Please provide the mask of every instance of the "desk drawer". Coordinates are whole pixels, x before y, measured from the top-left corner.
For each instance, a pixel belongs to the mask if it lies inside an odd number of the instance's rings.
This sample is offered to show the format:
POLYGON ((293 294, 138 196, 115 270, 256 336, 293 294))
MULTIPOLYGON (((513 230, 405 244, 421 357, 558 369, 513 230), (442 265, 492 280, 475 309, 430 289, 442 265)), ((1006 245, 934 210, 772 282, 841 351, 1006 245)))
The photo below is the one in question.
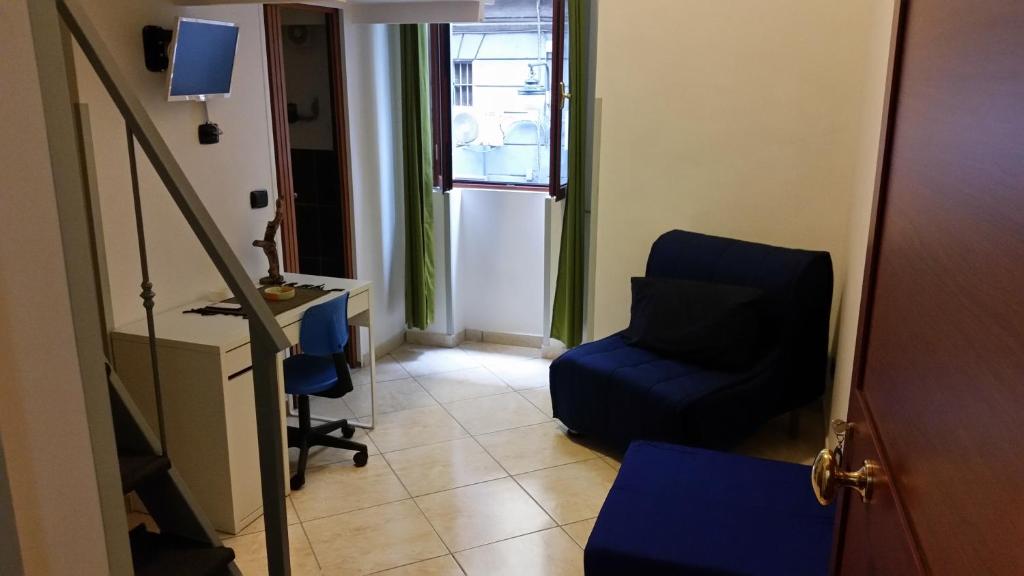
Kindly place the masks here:
POLYGON ((356 315, 366 311, 369 309, 369 290, 364 291, 354 295, 350 295, 348 306, 348 317, 351 318, 356 315))
POLYGON ((282 328, 286 336, 289 340, 292 345, 298 345, 299 343, 300 322, 295 322, 293 323, 282 327, 282 328))
POLYGON ((247 369, 251 368, 252 364, 251 353, 251 348, 248 343, 237 348, 230 350, 224 354, 223 363, 224 376, 225 380, 247 369))

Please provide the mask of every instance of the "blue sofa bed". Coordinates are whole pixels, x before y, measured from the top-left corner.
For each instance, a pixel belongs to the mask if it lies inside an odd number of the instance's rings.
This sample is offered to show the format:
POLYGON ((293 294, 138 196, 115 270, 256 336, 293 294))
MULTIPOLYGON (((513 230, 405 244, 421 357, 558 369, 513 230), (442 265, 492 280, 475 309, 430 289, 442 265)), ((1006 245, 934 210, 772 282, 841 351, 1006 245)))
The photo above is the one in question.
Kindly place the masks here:
POLYGON ((820 398, 826 382, 828 337, 832 292, 832 265, 829 253, 790 249, 676 230, 662 235, 651 248, 645 276, 748 287, 761 290, 765 330, 755 362, 740 370, 724 370, 691 364, 628 344, 623 332, 572 349, 553 362, 550 369, 550 389, 554 416, 571 430, 623 451, 635 439, 651 439, 712 448, 728 448, 768 420, 820 398))
POLYGON ((649 576, 826 576, 832 545, 835 506, 822 507, 817 503, 810 485, 810 467, 680 446, 640 441, 631 445, 586 545, 584 559, 586 576, 618 576, 630 574, 649 576))

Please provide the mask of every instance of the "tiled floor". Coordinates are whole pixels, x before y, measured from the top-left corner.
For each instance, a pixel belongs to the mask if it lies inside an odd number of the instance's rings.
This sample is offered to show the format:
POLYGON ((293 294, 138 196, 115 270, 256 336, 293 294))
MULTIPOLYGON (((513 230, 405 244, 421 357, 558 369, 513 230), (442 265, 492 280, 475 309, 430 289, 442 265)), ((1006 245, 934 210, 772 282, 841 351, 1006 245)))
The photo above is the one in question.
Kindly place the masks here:
MULTIPOLYGON (((462 576, 537 576, 582 574, 583 547, 618 469, 618 459, 573 441, 557 421, 552 420, 547 384, 548 360, 541 359, 537 350, 468 342, 455 350, 406 345, 378 362, 378 422, 374 432, 358 432, 356 439, 369 445, 371 455, 366 468, 354 468, 350 452, 320 448, 311 457, 306 486, 288 498, 293 574, 335 576, 364 574, 462 576)), ((740 449, 747 454, 801 461, 813 456, 822 437, 820 413, 806 416, 800 439, 788 437, 785 419, 774 423, 740 449)), ((261 519, 235 537, 225 538, 225 544, 235 549, 243 574, 266 574, 261 519)), ((334 418, 365 416, 369 413, 368 374, 356 372, 357 390, 340 400, 313 399, 313 413, 334 418)))

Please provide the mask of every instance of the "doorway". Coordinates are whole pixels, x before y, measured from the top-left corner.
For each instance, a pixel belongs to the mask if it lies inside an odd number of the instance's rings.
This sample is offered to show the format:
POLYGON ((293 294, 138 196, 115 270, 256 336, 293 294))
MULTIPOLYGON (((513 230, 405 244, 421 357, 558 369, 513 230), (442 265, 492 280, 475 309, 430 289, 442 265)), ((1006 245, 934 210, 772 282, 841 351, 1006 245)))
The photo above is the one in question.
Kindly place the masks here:
MULTIPOLYGON (((348 132, 342 13, 337 9, 303 5, 268 5, 264 7, 268 54, 268 70, 278 189, 282 200, 284 217, 281 229, 283 267, 286 272, 344 278, 356 278, 351 169, 348 132)), ((349 364, 355 366, 359 359, 357 335, 354 330, 350 337, 349 364)))

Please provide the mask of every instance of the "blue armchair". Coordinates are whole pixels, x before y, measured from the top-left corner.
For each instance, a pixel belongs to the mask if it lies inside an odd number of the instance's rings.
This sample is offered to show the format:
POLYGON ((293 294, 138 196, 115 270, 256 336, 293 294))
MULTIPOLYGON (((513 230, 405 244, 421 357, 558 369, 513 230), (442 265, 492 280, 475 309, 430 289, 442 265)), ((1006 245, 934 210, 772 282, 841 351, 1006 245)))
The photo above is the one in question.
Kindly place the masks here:
POLYGON ((826 381, 828 340, 833 280, 829 253, 790 249, 676 230, 662 235, 651 248, 645 276, 751 287, 762 290, 764 323, 771 328, 753 364, 736 372, 695 365, 629 345, 623 332, 572 349, 553 362, 550 369, 550 388, 554 415, 571 430, 623 450, 636 439, 658 440, 712 448, 726 448, 736 443, 766 421, 821 397, 826 381))

